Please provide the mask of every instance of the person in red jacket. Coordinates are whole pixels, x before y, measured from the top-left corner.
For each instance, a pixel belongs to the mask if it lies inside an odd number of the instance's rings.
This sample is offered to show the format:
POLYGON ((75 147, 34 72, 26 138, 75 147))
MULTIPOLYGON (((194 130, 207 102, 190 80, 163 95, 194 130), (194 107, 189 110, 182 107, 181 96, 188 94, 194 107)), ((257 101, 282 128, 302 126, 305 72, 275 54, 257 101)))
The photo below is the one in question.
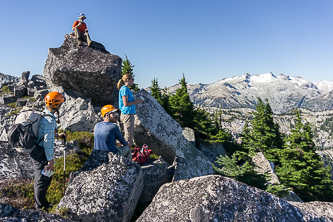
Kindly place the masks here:
POLYGON ((75 35, 75 36, 78 40, 78 45, 80 46, 82 45, 82 41, 86 41, 89 47, 90 45, 91 47, 91 42, 92 42, 88 33, 88 30, 85 22, 83 21, 87 18, 86 17, 84 13, 80 13, 78 17, 79 20, 78 20, 73 23, 72 30, 74 31, 75 35))

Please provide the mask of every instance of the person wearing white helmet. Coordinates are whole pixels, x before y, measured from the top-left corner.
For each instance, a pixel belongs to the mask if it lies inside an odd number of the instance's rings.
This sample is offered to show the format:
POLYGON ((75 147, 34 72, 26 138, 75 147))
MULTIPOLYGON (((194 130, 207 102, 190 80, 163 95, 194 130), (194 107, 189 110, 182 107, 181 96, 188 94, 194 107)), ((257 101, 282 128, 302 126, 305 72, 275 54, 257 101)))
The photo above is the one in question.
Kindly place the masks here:
POLYGON ((78 45, 81 46, 83 41, 86 41, 89 47, 90 46, 91 46, 92 41, 91 40, 88 31, 86 23, 83 21, 87 18, 86 17, 84 13, 80 13, 78 17, 79 20, 75 21, 72 26, 72 30, 74 31, 76 39, 78 40, 78 45))

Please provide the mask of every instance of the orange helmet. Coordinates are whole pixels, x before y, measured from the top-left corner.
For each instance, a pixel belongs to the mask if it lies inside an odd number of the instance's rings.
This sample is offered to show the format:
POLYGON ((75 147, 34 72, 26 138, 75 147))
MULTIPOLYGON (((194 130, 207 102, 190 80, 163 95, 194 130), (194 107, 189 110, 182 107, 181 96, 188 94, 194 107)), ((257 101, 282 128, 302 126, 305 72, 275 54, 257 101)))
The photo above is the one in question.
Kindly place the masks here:
POLYGON ((106 105, 102 107, 101 112, 103 117, 105 117, 106 114, 110 112, 115 112, 118 110, 111 105, 106 105))
POLYGON ((49 107, 57 109, 61 103, 65 101, 65 100, 64 96, 60 93, 56 92, 52 92, 48 93, 45 97, 45 102, 46 106, 50 106, 49 107))

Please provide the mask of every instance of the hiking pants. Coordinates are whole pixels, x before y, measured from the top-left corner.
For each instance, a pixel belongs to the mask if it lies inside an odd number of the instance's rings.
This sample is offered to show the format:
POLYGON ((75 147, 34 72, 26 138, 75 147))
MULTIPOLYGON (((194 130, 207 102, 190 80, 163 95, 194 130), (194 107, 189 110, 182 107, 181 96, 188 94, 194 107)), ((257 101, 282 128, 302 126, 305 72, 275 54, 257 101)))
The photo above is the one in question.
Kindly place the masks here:
POLYGON ((132 155, 131 150, 128 145, 127 146, 117 147, 117 154, 121 156, 129 158, 131 161, 132 159, 132 155))
POLYGON ((84 41, 86 41, 88 45, 90 45, 92 41, 91 40, 89 34, 90 33, 84 33, 80 32, 76 27, 74 30, 74 31, 76 38, 76 39, 84 41))
POLYGON ((48 208, 50 204, 49 203, 46 198, 47 191, 51 183, 52 177, 48 177, 41 174, 42 171, 47 164, 48 164, 43 147, 36 147, 30 154, 30 159, 32 160, 34 171, 34 197, 35 201, 36 209, 48 208))
POLYGON ((128 142, 130 147, 133 145, 134 145, 133 138, 134 140, 134 114, 121 114, 120 119, 120 120, 123 124, 124 134, 124 139, 128 142))

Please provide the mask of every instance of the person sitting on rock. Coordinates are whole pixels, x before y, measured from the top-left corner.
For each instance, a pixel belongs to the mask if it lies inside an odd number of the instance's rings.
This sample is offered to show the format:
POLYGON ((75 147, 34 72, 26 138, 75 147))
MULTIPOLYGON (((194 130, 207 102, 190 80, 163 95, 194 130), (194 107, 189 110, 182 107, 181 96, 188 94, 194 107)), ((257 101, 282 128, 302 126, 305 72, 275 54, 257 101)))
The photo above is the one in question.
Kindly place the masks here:
POLYGON ((73 24, 72 29, 74 32, 75 33, 75 37, 78 41, 78 45, 81 46, 83 41, 87 42, 88 46, 91 46, 92 41, 91 41, 86 24, 84 21, 86 18, 84 13, 80 13, 78 17, 79 20, 75 21, 73 24))
POLYGON ((118 119, 118 115, 117 110, 111 105, 106 105, 102 107, 101 111, 104 121, 97 123, 94 128, 94 151, 98 150, 101 151, 113 152, 114 153, 128 158, 132 160, 131 151, 126 141, 120 131, 118 125, 114 124, 118 119), (124 146, 118 147, 116 146, 116 139, 124 146))

